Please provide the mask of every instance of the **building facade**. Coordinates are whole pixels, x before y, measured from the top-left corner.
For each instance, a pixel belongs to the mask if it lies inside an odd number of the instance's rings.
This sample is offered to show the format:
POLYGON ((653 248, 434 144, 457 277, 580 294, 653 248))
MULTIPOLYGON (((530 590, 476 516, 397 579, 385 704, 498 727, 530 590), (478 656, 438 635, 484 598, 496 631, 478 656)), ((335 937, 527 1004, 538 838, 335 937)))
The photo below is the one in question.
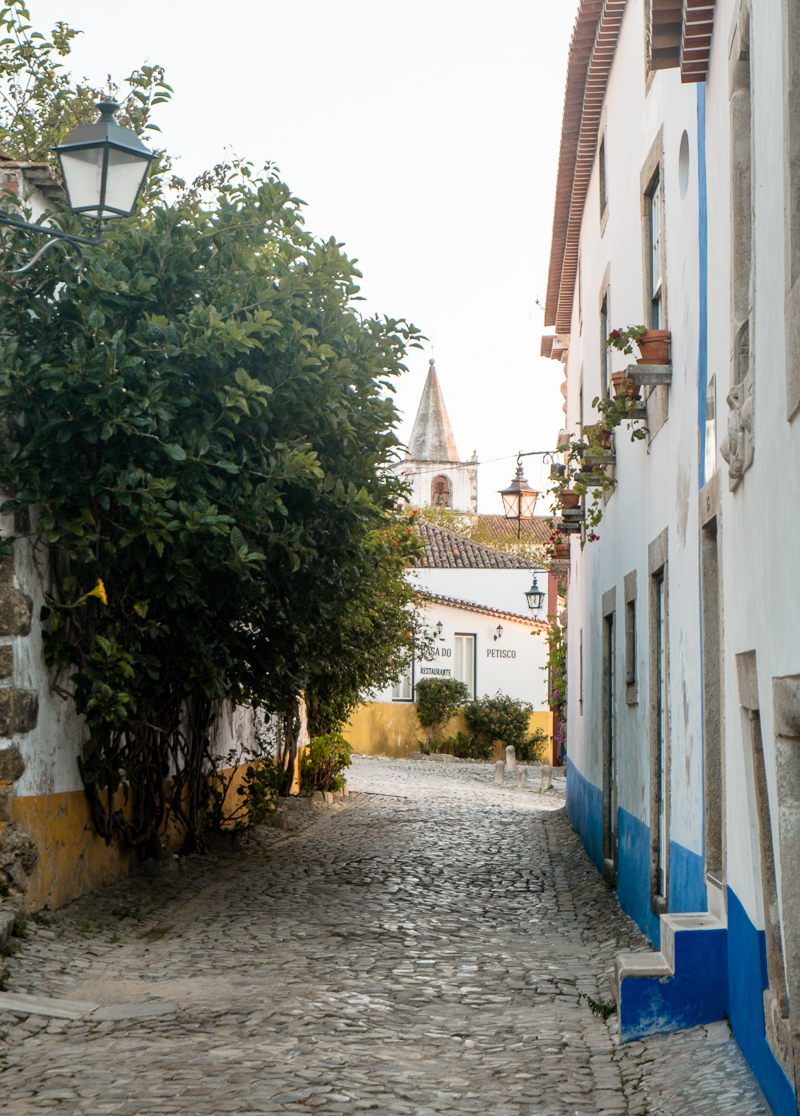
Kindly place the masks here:
POLYGON ((618 959, 617 990, 623 1038, 727 1018, 775 1113, 796 1112, 796 1060, 800 1058, 800 600, 790 558, 800 543, 800 94, 800 4, 795 0, 722 0, 668 4, 650 0, 581 0, 570 50, 552 240, 542 353, 563 363, 566 425, 572 435, 600 418, 591 401, 609 395, 611 377, 636 359, 606 349, 609 332, 635 324, 671 332, 671 365, 644 381, 641 417, 649 435, 632 442, 625 423, 616 430, 613 451, 616 488, 606 496, 596 542, 572 536, 568 597, 568 812, 591 857, 655 947, 653 954, 618 959))
MULTIPOLYGON (((546 614, 556 591, 555 579, 528 560, 510 555, 422 520, 416 527, 424 548, 408 576, 423 594, 425 623, 434 640, 432 657, 414 663, 396 684, 374 694, 353 714, 347 734, 356 752, 405 757, 417 750, 424 734, 415 713, 415 686, 422 678, 454 678, 466 684, 470 697, 494 696, 498 692, 532 704, 532 727, 542 727, 552 738, 552 717, 548 705, 546 614), (525 594, 532 587, 534 576, 546 597, 537 613, 528 610, 525 594)), ((445 736, 467 728, 463 721, 454 719, 445 736)))

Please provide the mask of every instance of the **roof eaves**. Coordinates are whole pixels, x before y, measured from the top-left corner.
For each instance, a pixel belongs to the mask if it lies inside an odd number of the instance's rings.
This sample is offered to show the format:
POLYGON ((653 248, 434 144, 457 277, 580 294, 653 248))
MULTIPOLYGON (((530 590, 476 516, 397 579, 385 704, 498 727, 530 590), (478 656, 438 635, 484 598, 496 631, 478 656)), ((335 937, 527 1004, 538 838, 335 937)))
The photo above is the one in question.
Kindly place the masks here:
POLYGON ((439 604, 460 608, 465 610, 500 618, 523 622, 527 624, 532 624, 535 629, 539 631, 547 630, 549 626, 547 622, 526 615, 475 603, 423 590, 422 595, 423 599, 432 601, 439 604))
POLYGON ((564 105, 544 324, 566 334, 570 330, 580 230, 587 189, 594 161, 603 101, 627 0, 581 0, 570 50, 564 105))

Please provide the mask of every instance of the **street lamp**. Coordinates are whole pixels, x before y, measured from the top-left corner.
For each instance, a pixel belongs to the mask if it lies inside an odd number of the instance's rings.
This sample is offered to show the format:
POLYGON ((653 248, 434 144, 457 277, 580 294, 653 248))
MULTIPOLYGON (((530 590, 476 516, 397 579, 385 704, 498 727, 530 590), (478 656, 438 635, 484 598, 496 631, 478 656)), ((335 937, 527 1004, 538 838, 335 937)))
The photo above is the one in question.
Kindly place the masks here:
POLYGON ((504 509, 504 516, 508 519, 516 519, 518 523, 518 539, 520 535, 522 518, 532 518, 539 493, 530 487, 524 476, 520 459, 522 455, 518 455, 516 473, 514 478, 508 487, 500 491, 504 509))
MULTIPOLYGON (((19 274, 26 271, 59 239, 77 245, 95 245, 100 244, 104 220, 131 216, 150 163, 156 157, 132 130, 119 125, 113 117, 119 106, 112 102, 100 102, 97 106, 101 114, 94 124, 77 126, 56 149, 71 212, 97 221, 97 235, 93 238, 63 232, 57 228, 21 221, 0 210, 0 223, 46 235, 52 238, 24 267, 7 274, 19 274)), ((83 257, 79 247, 76 269, 83 265, 83 257)))
POLYGON ((536 578, 536 575, 534 571, 532 586, 525 594, 529 608, 533 611, 538 611, 543 606, 545 593, 539 589, 536 578))

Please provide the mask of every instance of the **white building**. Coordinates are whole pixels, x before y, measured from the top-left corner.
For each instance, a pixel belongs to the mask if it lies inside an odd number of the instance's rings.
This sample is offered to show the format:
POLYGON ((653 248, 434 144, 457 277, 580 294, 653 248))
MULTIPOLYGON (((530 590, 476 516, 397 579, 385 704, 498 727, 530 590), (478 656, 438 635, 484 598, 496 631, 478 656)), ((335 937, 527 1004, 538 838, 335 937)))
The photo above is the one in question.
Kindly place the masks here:
MULTIPOLYGON (((465 682, 470 697, 495 696, 498 692, 532 704, 531 729, 540 728, 552 737, 552 716, 548 707, 547 644, 547 613, 556 610, 556 581, 546 570, 535 570, 532 564, 424 521, 417 524, 425 549, 409 576, 424 593, 424 612, 427 629, 434 637, 433 657, 413 663, 406 676, 393 686, 371 695, 368 701, 355 712, 346 731, 356 752, 405 757, 417 749, 425 734, 415 713, 415 686, 423 678, 453 678, 465 682), (545 598, 536 613, 529 610, 524 593, 532 587, 534 574, 545 598)), ((451 734, 460 728, 451 723, 451 734)), ((546 756, 552 761, 552 745, 546 756)))
POLYGON ((531 703, 535 709, 547 709, 548 693, 546 668, 547 650, 545 639, 548 588, 552 593, 556 589, 546 570, 536 570, 530 562, 506 554, 445 529, 423 521, 416 528, 424 543, 424 551, 409 575, 425 594, 425 613, 429 629, 435 636, 434 658, 414 664, 405 679, 391 689, 374 696, 377 701, 413 701, 414 686, 421 677, 452 677, 466 683, 471 697, 501 693, 531 703), (528 609, 525 593, 532 587, 534 575, 545 597, 541 607, 535 614, 528 609))
POLYGON ((412 490, 411 502, 415 506, 439 506, 470 514, 477 513, 477 486, 478 460, 476 451, 469 461, 460 461, 434 362, 432 358, 409 442, 408 454, 395 468, 412 490))
POLYGON ((631 443, 624 426, 615 433, 616 489, 605 504, 598 541, 572 548, 568 604, 568 813, 598 868, 615 885, 621 903, 661 952, 618 962, 618 991, 622 1038, 727 1018, 776 1115, 796 1113, 795 1061, 800 1057, 800 603, 791 556, 800 550, 800 128, 800 6, 793 0, 721 0, 674 4, 647 0, 581 0, 569 59, 549 273, 543 353, 564 363, 568 430, 596 421, 590 400, 608 393, 609 375, 634 361, 604 348, 609 330, 639 323, 671 331, 672 363, 643 387, 648 439, 631 443))

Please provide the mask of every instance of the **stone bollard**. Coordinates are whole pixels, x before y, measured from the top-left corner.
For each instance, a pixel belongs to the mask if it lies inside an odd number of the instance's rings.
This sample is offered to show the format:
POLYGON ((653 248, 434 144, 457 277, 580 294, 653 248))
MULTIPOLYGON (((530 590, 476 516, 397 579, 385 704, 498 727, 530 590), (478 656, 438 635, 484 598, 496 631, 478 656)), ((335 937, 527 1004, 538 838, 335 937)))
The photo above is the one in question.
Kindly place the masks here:
POLYGON ((528 768, 520 767, 517 771, 517 784, 518 788, 523 788, 527 787, 528 773, 528 768))
POLYGON ((506 767, 509 772, 512 773, 517 769, 515 749, 513 745, 506 746, 506 767))
POLYGON ((550 789, 552 784, 552 766, 548 765, 542 765, 541 770, 541 777, 540 790, 545 791, 550 789))
POLYGON ((496 784, 501 784, 504 782, 505 774, 505 765, 504 761, 496 761, 495 766, 495 773, 494 780, 496 784))

